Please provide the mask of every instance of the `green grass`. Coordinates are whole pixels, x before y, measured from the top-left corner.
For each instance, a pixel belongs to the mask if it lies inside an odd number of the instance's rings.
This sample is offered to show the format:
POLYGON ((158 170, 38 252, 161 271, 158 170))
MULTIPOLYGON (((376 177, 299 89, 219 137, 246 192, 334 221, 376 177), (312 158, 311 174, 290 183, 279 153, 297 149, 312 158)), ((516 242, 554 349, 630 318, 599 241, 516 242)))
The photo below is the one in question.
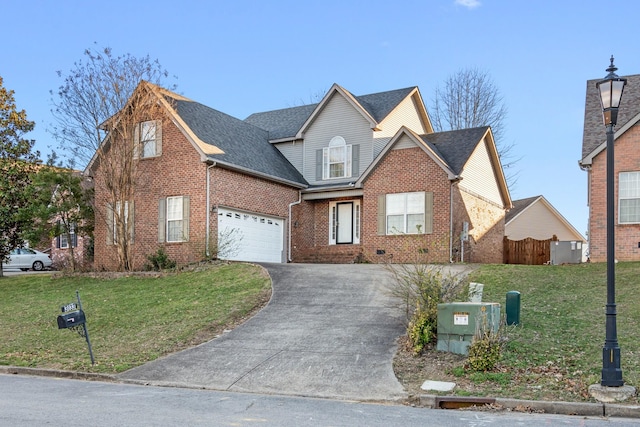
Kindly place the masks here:
MULTIPOLYGON (((484 283, 483 301, 501 303, 504 310, 506 292, 514 290, 521 293, 520 326, 506 327, 507 343, 499 371, 511 375, 510 383, 485 381, 480 393, 525 398, 580 400, 588 399, 587 387, 600 381, 602 362, 602 349, 605 337, 606 264, 590 264, 555 266, 483 265, 469 277, 469 281, 484 283)), ((617 324, 624 383, 639 387, 640 380, 640 263, 617 263, 616 279, 617 324)))
POLYGON ((197 271, 163 274, 159 276, 135 275, 112 278, 92 278, 84 276, 29 275, 0 278, 0 361, 1 365, 8 365, 107 373, 117 373, 167 354, 208 340, 264 302, 270 291, 270 278, 260 267, 244 264, 224 264, 197 271), (72 330, 58 330, 56 321, 61 305, 76 301, 76 289, 80 294, 96 364, 91 366, 86 341, 72 330))
MULTIPOLYGON (((0 364, 109 373, 117 373, 164 355, 213 338, 226 326, 238 321, 263 302, 270 289, 270 280, 261 268, 244 264, 218 265, 203 271, 190 271, 153 277, 143 275, 113 278, 59 277, 48 275, 27 275, 0 278, 0 364), (57 329, 56 319, 61 305, 74 301, 76 289, 80 291, 97 365, 91 366, 85 340, 73 331, 57 329)), ((577 401, 588 400, 587 386, 599 382, 605 333, 606 264, 555 266, 482 265, 467 280, 484 284, 483 301, 500 302, 504 311, 506 291, 521 291, 521 325, 505 329, 508 339, 500 366, 494 373, 474 374, 458 367, 453 369, 456 380, 465 380, 473 386, 469 389, 459 388, 457 394, 505 396, 516 398, 577 401)), ((621 263, 617 265, 616 286, 618 336, 621 350, 623 376, 627 384, 640 387, 640 263, 621 263)))

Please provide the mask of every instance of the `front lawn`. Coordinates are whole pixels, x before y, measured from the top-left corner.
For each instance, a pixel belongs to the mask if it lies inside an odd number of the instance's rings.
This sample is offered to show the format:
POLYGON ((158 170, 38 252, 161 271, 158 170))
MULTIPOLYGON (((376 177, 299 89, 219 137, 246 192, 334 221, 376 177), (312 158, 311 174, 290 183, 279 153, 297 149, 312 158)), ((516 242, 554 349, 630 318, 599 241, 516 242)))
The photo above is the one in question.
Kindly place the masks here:
MULTIPOLYGON (((482 265, 468 277, 469 282, 484 283, 483 302, 500 302, 503 315, 506 292, 515 290, 521 292, 521 305, 520 326, 506 328, 507 341, 500 367, 491 373, 473 373, 464 369, 464 358, 446 356, 429 349, 422 357, 396 357, 396 371, 407 388, 418 394, 421 382, 427 379, 449 380, 458 383, 457 393, 461 395, 481 395, 533 399, 578 401, 590 399, 586 387, 600 382, 602 363, 602 349, 605 337, 606 263, 553 266, 495 265, 482 265), (424 378, 424 374, 440 378, 424 378)), ((626 384, 639 387, 640 380, 640 263, 617 263, 616 276, 617 324, 623 375, 626 384)))
POLYGON ((270 297, 271 283, 268 274, 261 267, 247 264, 221 264, 189 271, 151 275, 115 275, 92 277, 85 276, 27 275, 0 278, 0 364, 7 365, 107 373, 117 373, 175 351, 210 340, 263 305, 270 297), (56 319, 61 312, 60 307, 76 300, 76 289, 80 294, 96 364, 92 367, 85 340, 72 330, 58 330, 56 319))

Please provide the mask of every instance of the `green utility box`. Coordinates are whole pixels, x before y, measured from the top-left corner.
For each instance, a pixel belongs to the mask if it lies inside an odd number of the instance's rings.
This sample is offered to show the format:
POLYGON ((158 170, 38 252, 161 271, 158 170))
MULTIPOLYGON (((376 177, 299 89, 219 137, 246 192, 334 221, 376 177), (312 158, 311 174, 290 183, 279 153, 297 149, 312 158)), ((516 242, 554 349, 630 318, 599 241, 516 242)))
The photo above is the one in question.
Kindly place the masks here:
POLYGON ((477 329, 484 326, 494 332, 498 332, 500 321, 500 303, 453 302, 453 303, 438 304, 437 323, 437 350, 467 355, 469 346, 477 329))
POLYGON ((506 295, 506 304, 505 308, 506 314, 506 325, 519 325, 520 321, 520 292, 516 291, 509 291, 506 295))

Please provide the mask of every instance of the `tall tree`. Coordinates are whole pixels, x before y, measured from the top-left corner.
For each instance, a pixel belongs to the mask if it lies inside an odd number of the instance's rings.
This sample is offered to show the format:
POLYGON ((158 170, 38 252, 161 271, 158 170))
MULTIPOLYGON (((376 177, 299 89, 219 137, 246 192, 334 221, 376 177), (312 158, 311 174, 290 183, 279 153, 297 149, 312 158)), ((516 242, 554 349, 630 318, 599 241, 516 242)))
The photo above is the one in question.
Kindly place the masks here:
POLYGON ((2 76, 0 79, 0 278, 3 274, 1 262, 6 260, 11 250, 23 244, 23 232, 31 222, 24 210, 29 206, 30 201, 27 190, 31 184, 32 178, 37 168, 39 152, 32 152, 34 141, 26 139, 23 136, 34 128, 34 122, 28 120, 25 110, 18 111, 15 104, 14 91, 4 88, 2 76))
POLYGON ((474 68, 462 69, 448 77, 444 83, 444 87, 438 87, 435 92, 431 117, 435 131, 456 130, 484 126, 490 126, 495 140, 498 152, 509 186, 515 185, 518 173, 513 169, 519 159, 514 158, 513 153, 514 143, 505 143, 504 138, 504 125, 507 115, 507 108, 498 89, 487 72, 474 68))
POLYGON ((69 159, 75 159, 89 168, 92 174, 99 170, 99 175, 94 176, 95 193, 105 197, 94 202, 105 206, 94 206, 97 221, 103 221, 107 228, 107 236, 116 247, 120 271, 132 269, 133 207, 132 202, 140 180, 137 167, 141 147, 138 142, 146 140, 141 123, 154 117, 158 103, 153 88, 144 82, 149 82, 162 86, 169 75, 156 60, 152 60, 148 57, 137 58, 129 54, 116 57, 108 47, 101 50, 89 49, 85 50, 85 61, 76 62, 73 69, 64 78, 64 84, 57 90, 57 99, 52 100, 54 106, 53 113, 57 123, 52 132, 69 159))

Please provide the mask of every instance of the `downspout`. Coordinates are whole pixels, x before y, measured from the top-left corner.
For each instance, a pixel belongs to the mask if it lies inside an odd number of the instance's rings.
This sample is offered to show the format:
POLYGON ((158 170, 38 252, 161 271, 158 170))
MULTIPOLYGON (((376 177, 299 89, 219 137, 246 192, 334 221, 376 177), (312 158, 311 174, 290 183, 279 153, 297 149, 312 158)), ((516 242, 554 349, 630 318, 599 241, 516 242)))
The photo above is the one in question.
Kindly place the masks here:
POLYGON ((216 161, 206 168, 206 223, 205 252, 207 259, 210 255, 210 228, 211 216, 210 195, 210 169, 216 166, 216 161))
POLYGON ((288 262, 292 262, 292 254, 291 256, 292 250, 292 207, 301 203, 301 190, 299 190, 299 197, 298 201, 290 203, 288 209, 288 214, 289 218, 288 225, 288 257, 287 255, 288 262))
POLYGON ((449 262, 452 263, 454 262, 453 257, 453 248, 454 232, 453 213, 454 209, 453 196, 454 194, 453 189, 454 185, 458 183, 462 179, 458 176, 456 176, 451 180, 450 191, 450 229, 449 250, 449 254, 450 258, 449 262))
POLYGON ((449 254, 450 258, 448 262, 453 263, 453 187, 456 181, 452 181, 450 187, 450 229, 449 250, 449 254))

